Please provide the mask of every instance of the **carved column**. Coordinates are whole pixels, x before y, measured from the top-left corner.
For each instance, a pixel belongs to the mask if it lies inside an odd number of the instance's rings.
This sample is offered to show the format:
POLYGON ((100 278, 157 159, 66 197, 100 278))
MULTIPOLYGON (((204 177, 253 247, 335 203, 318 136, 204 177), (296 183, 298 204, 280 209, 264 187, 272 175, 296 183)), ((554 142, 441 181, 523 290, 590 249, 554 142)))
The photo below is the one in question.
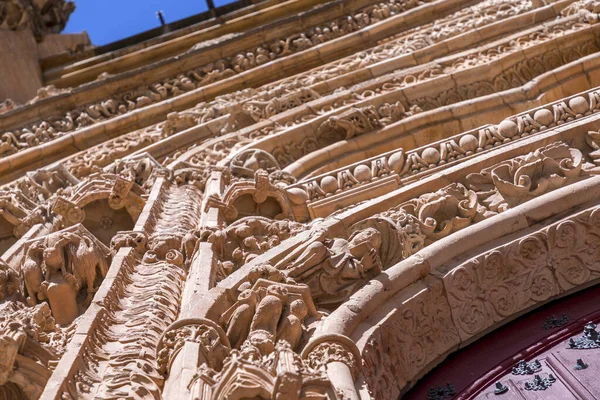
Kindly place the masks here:
POLYGON ((201 378, 193 385, 189 384, 196 379, 198 370, 216 371, 220 370, 231 349, 228 338, 222 328, 212 321, 201 318, 190 318, 177 321, 169 326, 160 339, 157 348, 157 358, 161 372, 166 373, 169 377, 166 382, 163 392, 163 399, 175 398, 179 399, 192 398, 193 393, 205 393, 198 398, 203 399, 205 394, 210 394, 211 389, 210 384, 201 378), (193 386, 193 390, 189 389, 193 386))
POLYGON ((340 334, 330 334, 317 337, 307 344, 302 353, 302 357, 310 367, 316 370, 325 370, 337 393, 345 400, 359 400, 360 398, 355 387, 355 381, 358 375, 358 370, 361 358, 360 353, 355 343, 349 338, 340 334))

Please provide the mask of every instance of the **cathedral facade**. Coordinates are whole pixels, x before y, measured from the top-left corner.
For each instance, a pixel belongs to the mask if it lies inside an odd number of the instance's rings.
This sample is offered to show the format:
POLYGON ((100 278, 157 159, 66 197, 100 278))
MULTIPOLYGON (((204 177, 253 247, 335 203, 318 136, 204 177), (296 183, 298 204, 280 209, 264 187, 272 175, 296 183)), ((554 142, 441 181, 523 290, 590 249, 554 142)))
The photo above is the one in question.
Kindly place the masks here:
POLYGON ((0 177, 0 399, 57 400, 80 399, 276 399, 280 400, 447 399, 600 399, 600 328, 600 149, 600 0, 245 0, 105 46, 93 47, 86 35, 60 35, 75 5, 66 0, 0 0, 0 177))

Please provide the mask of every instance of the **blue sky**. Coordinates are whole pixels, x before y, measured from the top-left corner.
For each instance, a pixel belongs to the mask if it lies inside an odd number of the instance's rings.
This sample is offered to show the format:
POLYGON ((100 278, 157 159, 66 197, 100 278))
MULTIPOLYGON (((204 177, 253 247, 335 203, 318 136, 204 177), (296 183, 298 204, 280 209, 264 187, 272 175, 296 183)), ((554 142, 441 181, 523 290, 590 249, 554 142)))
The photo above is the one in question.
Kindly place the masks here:
MULTIPOLYGON (((86 30, 93 44, 102 45, 160 26, 160 22, 156 16, 156 11, 163 10, 165 17, 165 21, 169 23, 207 10, 206 0, 76 0, 76 9, 71 15, 68 23, 63 33, 78 33, 86 30)), ((218 6, 232 2, 234 0, 214 0, 215 5, 218 6)))

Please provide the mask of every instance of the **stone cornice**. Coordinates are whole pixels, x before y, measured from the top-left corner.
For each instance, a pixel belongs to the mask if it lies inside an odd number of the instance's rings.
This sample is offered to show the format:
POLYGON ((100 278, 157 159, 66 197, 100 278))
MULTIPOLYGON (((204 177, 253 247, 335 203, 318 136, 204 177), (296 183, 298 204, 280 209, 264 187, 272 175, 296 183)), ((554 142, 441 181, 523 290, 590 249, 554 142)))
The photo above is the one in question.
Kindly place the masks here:
MULTIPOLYGON (((121 72, 136 67, 148 60, 143 57, 146 53, 152 53, 156 59, 169 57, 163 53, 167 48, 169 53, 183 52, 199 42, 230 33, 244 30, 248 27, 256 26, 260 22, 264 23, 270 18, 275 18, 283 11, 279 4, 294 10, 302 10, 315 4, 309 2, 270 0, 257 0, 248 5, 220 16, 216 19, 212 18, 186 27, 163 33, 159 36, 109 51, 98 54, 97 48, 74 53, 70 52, 63 53, 41 60, 44 77, 46 82, 53 78, 57 74, 64 74, 68 71, 79 71, 100 64, 105 65, 114 62, 127 60, 128 63, 113 71, 121 72), (163 57, 149 50, 159 50, 162 49, 163 57), (135 64, 130 65, 133 60, 135 64)), ((101 52, 130 38, 100 47, 101 52)), ((103 70, 91 76, 90 80, 94 80, 103 70)))

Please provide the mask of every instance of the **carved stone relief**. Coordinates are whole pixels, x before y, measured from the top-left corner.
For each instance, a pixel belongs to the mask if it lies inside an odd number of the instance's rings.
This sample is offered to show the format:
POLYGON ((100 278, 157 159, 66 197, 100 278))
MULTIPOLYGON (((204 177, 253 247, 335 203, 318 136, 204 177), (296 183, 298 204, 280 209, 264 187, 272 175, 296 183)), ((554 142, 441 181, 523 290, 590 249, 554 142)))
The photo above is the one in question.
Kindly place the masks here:
MULTIPOLYGON (((23 108, 2 107, 1 166, 39 150, 55 163, 26 173, 12 169, 0 194, 0 398, 55 399, 205 399, 230 398, 325 399, 396 398, 439 361, 459 346, 516 314, 597 280, 595 208, 516 236, 500 239, 480 254, 429 269, 427 246, 467 235, 474 224, 499 222, 509 209, 540 201, 595 181, 600 163, 600 139, 596 122, 600 96, 596 84, 598 4, 588 1, 554 3, 489 0, 476 3, 415 1, 348 2, 341 8, 325 4, 297 17, 303 23, 282 33, 260 20, 267 3, 239 10, 239 21, 211 20, 177 31, 90 59, 81 54, 81 65, 65 64, 58 58, 46 62, 79 74, 86 67, 108 66, 93 85, 107 85, 105 98, 58 109, 57 104, 88 89, 47 86, 23 108), (160 61, 179 72, 124 93, 117 85, 125 76, 127 57, 162 49, 167 53, 175 42, 215 36, 201 41, 186 54, 160 61), (188 62, 219 47, 221 59, 192 70, 188 62), (319 219, 306 210, 316 202, 337 203, 319 219), (388 302, 368 312, 357 305, 387 296, 388 302), (72 133, 73 149, 50 150, 72 133), (463 126, 478 126, 481 121, 499 123, 456 134, 463 126), (96 123, 105 136, 82 137, 96 123), (289 71, 306 71, 273 82, 289 71), (256 20, 240 24, 251 10, 256 20), (33 114, 15 123, 24 110, 33 114), (260 42, 244 38, 260 34, 260 42)), ((0 25, 30 23, 13 11, 18 4, 0 0, 0 25)), ((60 1, 44 9, 50 29, 61 24, 60 1)))

